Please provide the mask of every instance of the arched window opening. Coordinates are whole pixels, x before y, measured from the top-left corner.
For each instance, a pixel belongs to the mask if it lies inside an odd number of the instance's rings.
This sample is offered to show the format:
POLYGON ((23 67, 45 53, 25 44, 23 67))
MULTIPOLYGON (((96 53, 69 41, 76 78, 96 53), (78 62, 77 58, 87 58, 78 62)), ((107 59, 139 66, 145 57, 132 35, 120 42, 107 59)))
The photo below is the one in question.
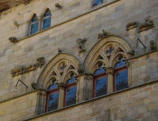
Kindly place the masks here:
POLYGON ((96 70, 94 74, 93 87, 93 97, 96 97, 107 94, 107 82, 108 80, 105 69, 104 68, 100 66, 99 69, 96 70))
POLYGON ((53 83, 47 90, 47 100, 46 111, 50 111, 55 110, 58 108, 59 94, 58 86, 57 86, 55 82, 53 82, 53 83))
POLYGON ((30 35, 32 35, 38 32, 39 28, 39 23, 38 19, 36 15, 35 14, 31 20, 30 29, 30 35))
POLYGON ((93 0, 92 5, 93 7, 103 3, 105 1, 103 0, 93 0))
POLYGON ((128 88, 128 70, 126 62, 122 59, 124 58, 120 58, 119 60, 120 61, 116 63, 114 67, 115 71, 114 69, 114 90, 116 91, 121 90, 127 88, 128 88))
POLYGON ((42 30, 49 28, 51 25, 51 12, 48 8, 44 15, 42 23, 42 30))
POLYGON ((72 76, 70 80, 68 80, 66 85, 65 92, 65 102, 64 100, 65 106, 69 106, 75 104, 76 104, 76 93, 77 91, 76 80, 74 76, 72 76))

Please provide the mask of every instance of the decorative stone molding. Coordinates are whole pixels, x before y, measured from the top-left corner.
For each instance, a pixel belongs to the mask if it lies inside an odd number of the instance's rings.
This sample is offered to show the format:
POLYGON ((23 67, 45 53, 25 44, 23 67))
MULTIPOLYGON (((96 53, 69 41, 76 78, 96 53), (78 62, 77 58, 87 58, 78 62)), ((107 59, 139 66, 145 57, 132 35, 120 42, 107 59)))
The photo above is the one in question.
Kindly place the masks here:
POLYGON ((113 74, 114 72, 114 68, 112 67, 108 67, 110 68, 106 68, 106 73, 109 74, 113 74))
POLYGON ((15 67, 15 68, 11 70, 12 77, 13 77, 25 74, 26 73, 28 73, 37 69, 37 68, 41 68, 45 63, 45 58, 43 57, 41 57, 37 59, 37 63, 33 64, 34 65, 25 66, 21 66, 15 67))
POLYGON ((154 23, 153 20, 149 19, 151 18, 146 18, 144 23, 140 25, 138 32, 142 32, 143 31, 148 30, 154 27, 154 23))
POLYGON ((128 23, 126 27, 127 32, 128 31, 132 29, 137 27, 138 26, 138 22, 130 22, 132 23, 128 23))
POLYGON ((132 29, 137 28, 138 32, 139 33, 143 31, 148 30, 154 27, 154 23, 153 20, 149 19, 151 18, 150 17, 146 18, 144 23, 134 22, 130 22, 132 23, 127 24, 126 29, 128 31, 132 29))
POLYGON ((111 36, 111 34, 107 32, 103 29, 101 34, 100 32, 98 35, 98 39, 103 39, 109 36, 110 34, 111 36))

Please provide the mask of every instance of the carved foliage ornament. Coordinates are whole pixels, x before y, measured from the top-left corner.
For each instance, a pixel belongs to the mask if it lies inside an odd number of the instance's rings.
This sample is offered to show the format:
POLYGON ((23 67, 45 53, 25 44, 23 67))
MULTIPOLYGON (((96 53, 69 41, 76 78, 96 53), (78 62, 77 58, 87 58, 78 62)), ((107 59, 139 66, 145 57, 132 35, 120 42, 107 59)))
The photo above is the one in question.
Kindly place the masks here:
POLYGON ((36 63, 32 65, 26 66, 18 66, 11 70, 12 77, 18 76, 23 74, 28 73, 37 69, 37 68, 41 68, 45 63, 45 58, 43 57, 39 57, 41 58, 38 58, 36 63))

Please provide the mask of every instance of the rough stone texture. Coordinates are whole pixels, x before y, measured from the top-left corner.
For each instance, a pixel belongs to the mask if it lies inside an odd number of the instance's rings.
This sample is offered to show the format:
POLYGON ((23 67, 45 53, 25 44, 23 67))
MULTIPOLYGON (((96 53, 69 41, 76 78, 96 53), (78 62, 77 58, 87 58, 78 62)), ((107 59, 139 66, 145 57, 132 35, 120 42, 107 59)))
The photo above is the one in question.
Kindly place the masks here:
POLYGON ((158 102, 157 104, 158 96, 157 94, 158 88, 157 89, 158 84, 156 81, 156 83, 133 89, 120 93, 119 93, 92 101, 85 103, 69 108, 59 111, 45 115, 41 116, 40 117, 28 120, 26 121, 57 121, 55 120, 62 121, 112 121, 157 121, 157 116, 158 102))
MULTIPOLYGON (((11 74, 10 75, 12 69, 19 65, 30 65, 35 63, 37 58, 41 57, 45 57, 47 63, 58 54, 58 48, 62 49, 64 53, 72 54, 74 56, 82 63, 83 63, 91 50, 98 41, 98 34, 104 29, 109 32, 120 37, 125 41, 128 42, 132 49, 136 50, 136 55, 140 55, 145 53, 151 51, 149 45, 150 41, 154 40, 158 46, 158 42, 158 0, 120 0, 113 3, 116 0, 104 0, 104 4, 95 7, 91 7, 91 0, 61 0, 57 1, 53 0, 33 0, 28 5, 21 4, 1 13, 0 16, 0 58, 0 102, 32 91, 31 83, 36 83, 43 69, 43 67, 29 73, 13 78, 11 74), (40 20, 41 18, 47 8, 50 8, 52 15, 52 28, 37 34, 33 36, 27 37, 28 33, 29 22, 35 12, 40 20), (134 29, 126 32, 126 26, 128 23, 136 21, 140 23, 144 23, 144 19, 150 16, 150 17, 154 22, 155 27, 149 30, 141 32, 139 36, 142 41, 147 47, 146 51, 139 42, 138 46, 136 46, 136 30, 134 29), (76 41, 80 38, 87 38, 86 47, 86 52, 81 55, 79 54, 78 45, 76 41), (15 37, 21 41, 15 44, 10 42, 8 39, 10 37, 15 37), (16 88, 16 84, 19 78, 30 88, 26 88, 23 84, 19 83, 16 88), (61 10, 55 7, 55 2, 59 2, 63 7, 61 10)), ((151 87, 138 89, 116 95, 109 98, 105 98, 68 109, 66 111, 57 112, 49 116, 45 116, 38 120, 66 120, 63 118, 67 117, 67 120, 78 120, 97 121, 131 121, 135 120, 142 121, 157 121, 157 105, 156 101, 157 99, 156 91, 158 87, 156 84, 151 87), (80 113, 80 115, 75 115, 75 113, 80 113)), ((130 86, 135 86, 150 81, 158 79, 158 51, 144 56, 139 57, 129 61, 130 77, 130 86)), ((11 112, 15 110, 14 104, 16 101, 10 104, 10 101, 0 104, 6 111, 5 115, 2 111, 1 115, 2 115, 4 121, 11 120, 8 107, 12 107, 11 112)), ((32 110, 29 112, 30 108, 27 107, 27 103, 29 106, 29 101, 24 102, 22 98, 17 98, 22 101, 19 105, 25 105, 28 110, 27 116, 35 114, 32 110)), ((22 114, 13 115, 15 121, 24 119, 27 117, 18 117, 22 114)), ((17 112, 23 112, 24 108, 21 107, 17 112)), ((34 99, 32 95, 30 100, 34 99)))

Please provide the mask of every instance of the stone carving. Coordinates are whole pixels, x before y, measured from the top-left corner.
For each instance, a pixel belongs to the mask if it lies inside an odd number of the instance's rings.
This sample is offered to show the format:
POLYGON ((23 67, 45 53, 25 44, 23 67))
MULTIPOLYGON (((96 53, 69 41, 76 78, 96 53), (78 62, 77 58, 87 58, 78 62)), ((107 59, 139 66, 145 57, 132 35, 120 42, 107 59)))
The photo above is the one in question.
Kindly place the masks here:
POLYGON ((11 70, 12 77, 18 76, 23 74, 28 73, 37 69, 37 68, 41 68, 45 63, 45 58, 43 57, 41 57, 37 59, 37 63, 33 64, 34 65, 24 66, 18 66, 11 70))
POLYGON ((102 39, 108 37, 110 34, 111 36, 111 34, 107 32, 103 29, 101 34, 100 32, 98 35, 98 39, 102 39))
POLYGON ((154 27, 154 23, 153 20, 149 19, 151 18, 149 17, 147 18, 146 18, 144 23, 134 22, 130 22, 132 23, 127 24, 126 29, 127 31, 133 29, 133 28, 137 28, 138 30, 138 32, 140 32, 150 29, 154 27))
POLYGON ((156 50, 157 48, 156 44, 154 40, 151 40, 150 43, 150 49, 152 50, 156 50))
POLYGON ((126 27, 126 29, 127 31, 137 27, 138 26, 138 22, 130 22, 132 23, 128 23, 126 27))
POLYGON ((80 37, 77 41, 78 45, 79 53, 85 52, 86 51, 85 46, 85 44, 87 40, 86 38, 81 39, 80 37))
POLYGON ((19 40, 15 37, 9 37, 9 41, 13 43, 17 43, 19 40))
POLYGON ((56 3, 55 6, 56 7, 60 9, 62 9, 64 7, 58 3, 56 3))

